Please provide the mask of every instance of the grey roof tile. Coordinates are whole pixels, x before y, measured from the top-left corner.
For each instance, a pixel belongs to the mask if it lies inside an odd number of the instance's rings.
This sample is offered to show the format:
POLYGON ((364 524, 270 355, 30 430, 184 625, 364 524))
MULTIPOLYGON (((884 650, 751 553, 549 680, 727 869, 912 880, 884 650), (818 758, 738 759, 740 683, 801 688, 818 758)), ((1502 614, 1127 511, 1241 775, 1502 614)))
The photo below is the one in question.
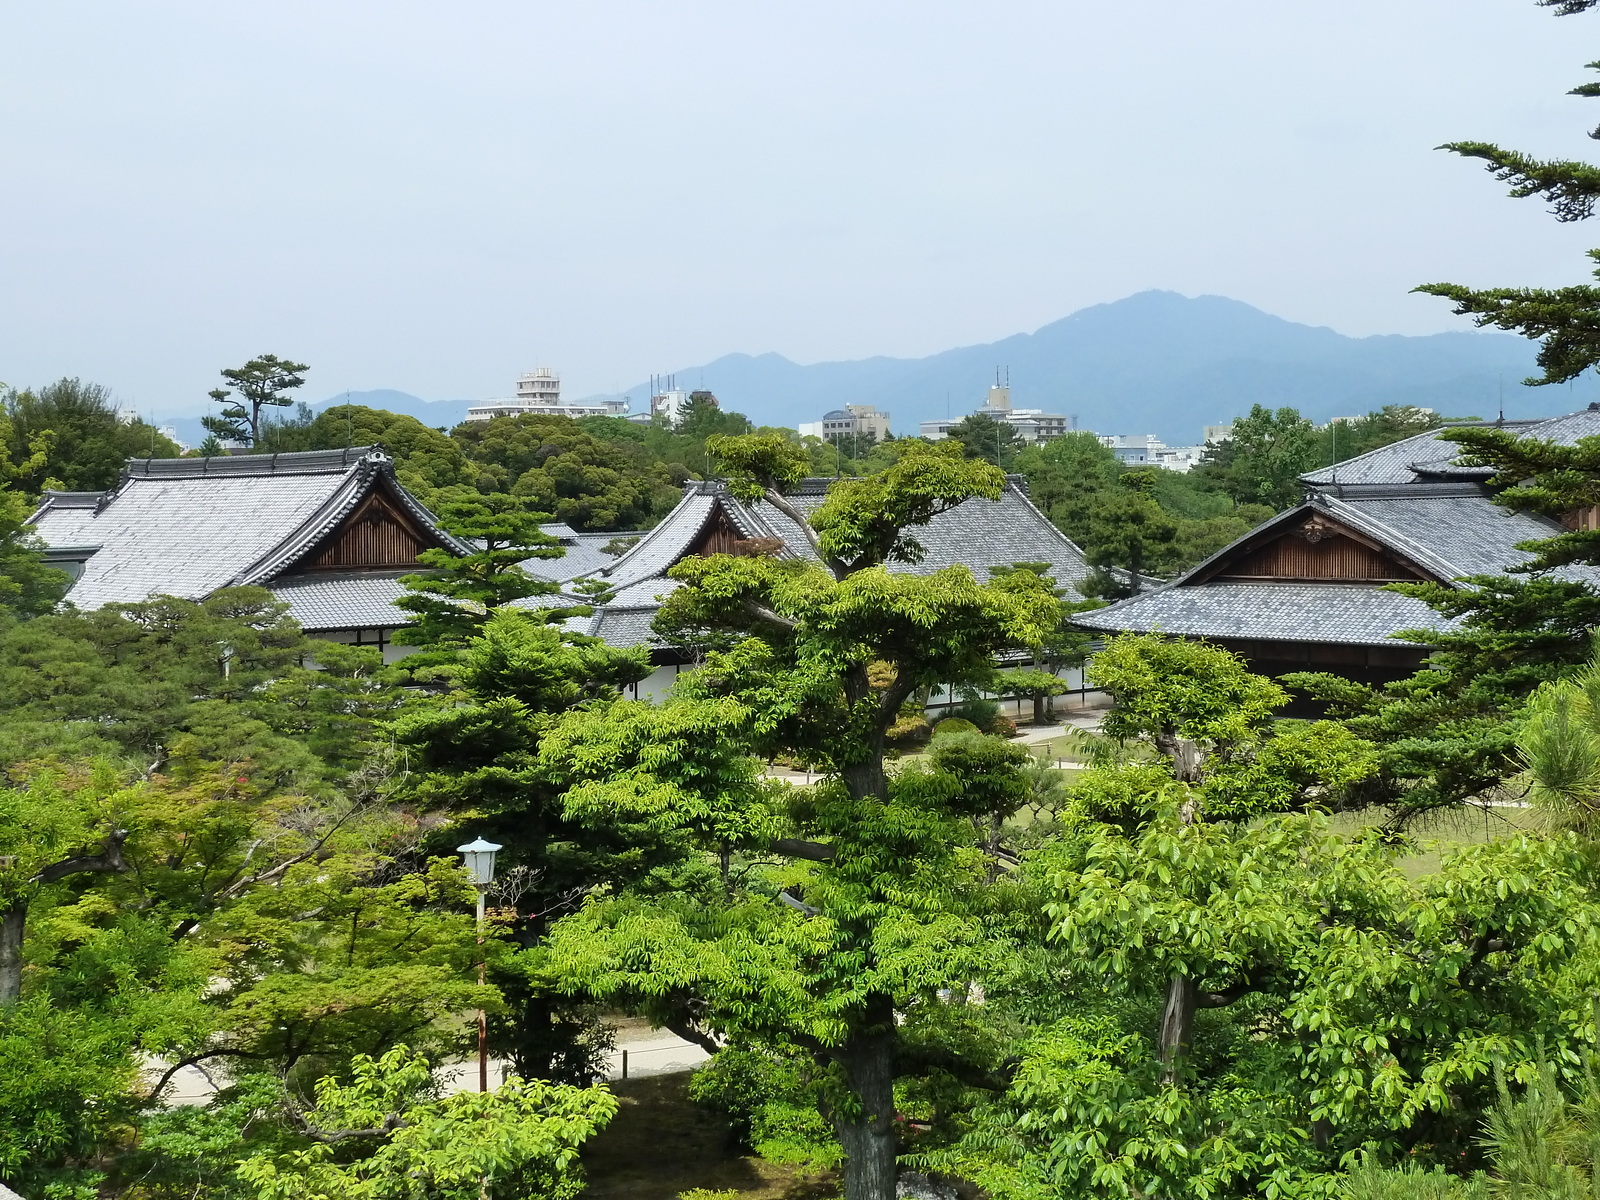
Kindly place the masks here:
POLYGON ((1418 600, 1358 584, 1211 583, 1186 587, 1171 585, 1074 617, 1073 622, 1087 629, 1108 632, 1159 632, 1182 636, 1374 645, 1395 644, 1391 634, 1400 629, 1450 629, 1453 623, 1418 600))
POLYGON ((466 549, 437 527, 435 518, 391 478, 391 461, 376 447, 355 447, 339 450, 216 458, 129 460, 121 486, 90 509, 86 495, 47 498, 40 512, 39 534, 48 546, 99 545, 68 593, 71 602, 86 610, 117 602, 136 602, 161 593, 195 600, 229 584, 269 582, 293 563, 350 511, 381 476, 404 507, 446 545, 466 549))
POLYGON ((27 523, 35 528, 36 535, 47 545, 56 547, 95 545, 91 532, 101 502, 108 492, 70 492, 47 491, 27 523))
POLYGON ((1578 440, 1587 437, 1600 436, 1600 408, 1592 407, 1535 424, 1521 432, 1523 437, 1551 442, 1565 446, 1575 445, 1578 440))
POLYGON ((339 574, 318 572, 281 577, 271 582, 270 589, 278 598, 289 603, 291 614, 308 632, 352 628, 395 627, 407 624, 413 619, 409 612, 394 607, 394 601, 409 593, 399 582, 400 575, 364 573, 339 574))
MULTIPOLYGON (((1441 435, 1461 425, 1424 432, 1333 465, 1303 474, 1299 477, 1302 482, 1315 485, 1411 483, 1417 479, 1419 466, 1425 469, 1447 467, 1462 449, 1458 444, 1441 440, 1441 435)), ((1508 428, 1530 426, 1533 422, 1506 422, 1508 428)))
POLYGON ((1533 556, 1515 547, 1519 542, 1549 538, 1563 531, 1560 525, 1531 513, 1517 513, 1495 504, 1486 495, 1435 495, 1419 485, 1408 496, 1339 499, 1318 497, 1321 505, 1338 515, 1354 516, 1381 539, 1405 550, 1407 543, 1432 554, 1443 564, 1445 578, 1500 573, 1528 562, 1533 556))
MULTIPOLYGON (((785 556, 816 558, 799 528, 784 514, 763 501, 749 506, 734 499, 720 482, 698 480, 687 485, 682 501, 653 529, 642 534, 637 543, 598 574, 620 589, 613 603, 595 614, 593 629, 615 645, 660 644, 647 629, 662 596, 679 586, 664 575, 687 551, 718 507, 745 537, 781 539, 785 556)), ((914 534, 927 553, 919 564, 891 564, 892 571, 926 575, 953 565, 967 565, 981 581, 989 577, 989 567, 1025 562, 1048 562, 1059 586, 1075 587, 1091 574, 1081 551, 1052 525, 1029 500, 1018 480, 1010 479, 999 501, 970 500, 939 516, 914 534)), ((789 500, 807 516, 821 504, 833 479, 806 479, 789 500)), ((564 573, 564 583, 583 572, 564 573)))

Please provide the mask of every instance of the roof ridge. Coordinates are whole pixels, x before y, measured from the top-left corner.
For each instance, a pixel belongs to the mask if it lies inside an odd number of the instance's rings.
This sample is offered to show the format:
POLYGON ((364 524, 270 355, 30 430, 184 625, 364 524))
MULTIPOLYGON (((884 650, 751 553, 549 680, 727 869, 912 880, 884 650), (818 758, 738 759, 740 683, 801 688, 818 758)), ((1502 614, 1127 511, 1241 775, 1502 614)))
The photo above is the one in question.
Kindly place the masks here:
POLYGON ((1393 546, 1410 557, 1416 562, 1441 575, 1446 582, 1471 574, 1421 543, 1399 532, 1372 514, 1363 513, 1359 506, 1318 491, 1313 503, 1319 504, 1365 533, 1393 546))
POLYGON ((381 445, 373 445, 324 450, 181 458, 130 458, 124 462, 123 479, 151 480, 301 474, 342 473, 364 462, 393 461, 381 445))

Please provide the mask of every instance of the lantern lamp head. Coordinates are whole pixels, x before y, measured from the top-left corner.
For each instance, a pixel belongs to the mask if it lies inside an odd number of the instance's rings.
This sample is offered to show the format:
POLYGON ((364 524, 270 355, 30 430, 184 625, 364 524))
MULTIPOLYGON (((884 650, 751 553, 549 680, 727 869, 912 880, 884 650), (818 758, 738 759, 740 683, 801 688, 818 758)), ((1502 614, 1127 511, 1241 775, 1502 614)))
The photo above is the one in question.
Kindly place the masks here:
POLYGON ((485 840, 481 836, 472 842, 458 847, 458 852, 463 855, 465 866, 474 883, 480 887, 485 887, 493 881, 496 852, 503 848, 499 845, 485 840))

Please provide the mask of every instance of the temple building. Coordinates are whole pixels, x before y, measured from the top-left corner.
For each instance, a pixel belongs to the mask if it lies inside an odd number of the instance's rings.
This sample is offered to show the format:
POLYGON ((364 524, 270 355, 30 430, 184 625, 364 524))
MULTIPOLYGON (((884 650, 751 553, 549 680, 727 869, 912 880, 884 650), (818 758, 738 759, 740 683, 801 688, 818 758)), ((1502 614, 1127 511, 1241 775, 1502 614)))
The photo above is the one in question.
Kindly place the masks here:
MULTIPOLYGON (((617 539, 638 538, 622 554, 601 568, 575 555, 523 564, 530 572, 570 588, 583 580, 602 581, 613 590, 613 598, 573 626, 616 646, 647 646, 657 669, 635 688, 635 695, 660 695, 695 658, 692 652, 663 643, 650 627, 663 599, 679 586, 666 572, 685 557, 723 553, 775 552, 782 558, 815 558, 812 548, 793 521, 764 502, 746 504, 734 497, 720 481, 691 481, 678 505, 653 529, 638 535, 606 535, 617 539)), ((999 500, 971 499, 939 515, 915 534, 927 553, 919 564, 890 564, 892 571, 926 575, 956 564, 967 566, 981 582, 990 578, 990 568, 1025 562, 1047 563, 1058 587, 1074 589, 1092 574, 1081 550, 1055 527, 1029 500, 1022 479, 1009 476, 999 500)), ((789 501, 807 517, 822 503, 832 479, 804 479, 789 501)), ((1070 688, 1082 687, 1080 675, 1065 680, 1070 688)))
MULTIPOLYGON (((388 662, 408 652, 391 638, 410 618, 392 603, 406 592, 398 580, 419 570, 418 555, 429 547, 470 554, 396 479, 391 458, 377 446, 340 450, 222 457, 129 460, 118 488, 96 493, 48 492, 29 521, 46 547, 45 557, 74 578, 66 599, 83 610, 165 594, 196 601, 223 587, 259 584, 289 604, 291 613, 313 637, 381 647, 388 662)), ((633 694, 660 696, 694 655, 658 640, 650 627, 663 598, 678 586, 665 573, 685 556, 772 551, 783 557, 812 557, 810 545, 792 522, 765 503, 743 504, 719 482, 691 481, 677 506, 653 529, 635 533, 584 533, 558 523, 542 527, 563 546, 563 557, 524 562, 529 573, 559 585, 563 594, 527 603, 586 603, 572 588, 587 579, 606 583, 614 596, 569 627, 619 646, 648 646, 657 670, 633 694)), ((991 567, 1046 562, 1060 587, 1075 588, 1091 574, 1082 552, 1032 505, 1019 478, 1010 477, 998 501, 971 499, 938 516, 916 535, 927 551, 919 564, 895 564, 893 570, 924 574, 962 563, 985 581, 991 567)), ((832 479, 804 480, 791 501, 805 514, 819 506, 832 479)))
MULTIPOLYGON (((1395 637, 1404 630, 1448 630, 1453 622, 1417 600, 1381 589, 1393 582, 1429 581, 1462 588, 1468 576, 1502 574, 1532 559, 1518 544, 1548 538, 1594 517, 1594 513, 1573 514, 1565 525, 1539 515, 1514 512, 1493 503, 1489 469, 1458 465, 1462 449, 1435 429, 1300 477, 1306 493, 1304 503, 1269 520, 1169 583, 1074 619, 1077 624, 1094 632, 1158 632, 1211 642, 1237 651, 1259 672, 1330 671, 1367 682, 1382 682, 1413 673, 1428 652, 1426 646, 1395 637)), ((1588 410, 1545 421, 1500 422, 1523 437, 1565 445, 1600 434, 1600 405, 1588 410)), ((1562 574, 1600 584, 1600 570, 1567 567, 1562 574)))
POLYGON ((308 633, 324 639, 380 647, 390 662, 406 650, 389 641, 409 617, 392 603, 404 593, 398 578, 418 571, 418 555, 429 547, 469 554, 396 479, 391 458, 376 446, 340 450, 220 457, 129 460, 117 489, 90 493, 47 492, 29 521, 47 548, 45 558, 73 577, 67 600, 85 611, 116 602, 138 602, 157 594, 197 600, 227 586, 260 585, 280 597, 308 633))

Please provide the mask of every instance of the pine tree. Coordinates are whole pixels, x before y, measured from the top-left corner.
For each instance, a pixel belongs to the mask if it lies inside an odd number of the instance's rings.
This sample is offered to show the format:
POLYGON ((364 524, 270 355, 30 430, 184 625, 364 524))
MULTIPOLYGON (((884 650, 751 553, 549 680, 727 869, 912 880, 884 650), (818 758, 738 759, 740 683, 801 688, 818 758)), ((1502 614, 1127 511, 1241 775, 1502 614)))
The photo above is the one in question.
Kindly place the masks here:
MULTIPOLYGON (((1524 381, 1533 386, 1570 381, 1600 363, 1600 287, 1586 284, 1555 288, 1504 287, 1484 289, 1446 282, 1418 286, 1417 291, 1452 300, 1456 314, 1472 317, 1476 325, 1515 332, 1541 342, 1537 362, 1543 374, 1524 381)), ((1551 204, 1551 213, 1562 223, 1589 219, 1600 196, 1600 167, 1578 161, 1546 160, 1484 142, 1459 140, 1441 147, 1465 157, 1481 160, 1495 178, 1510 185, 1510 195, 1516 198, 1541 196, 1551 204)), ((1554 8, 1559 16, 1576 15, 1596 6, 1597 0, 1535 0, 1540 6, 1554 8)), ((1600 97, 1600 83, 1586 83, 1570 90, 1569 95, 1600 97)), ((1588 251, 1600 278, 1600 249, 1588 251)), ((1589 135, 1600 141, 1599 126, 1589 135)), ((1600 71, 1600 61, 1586 65, 1600 71)))

